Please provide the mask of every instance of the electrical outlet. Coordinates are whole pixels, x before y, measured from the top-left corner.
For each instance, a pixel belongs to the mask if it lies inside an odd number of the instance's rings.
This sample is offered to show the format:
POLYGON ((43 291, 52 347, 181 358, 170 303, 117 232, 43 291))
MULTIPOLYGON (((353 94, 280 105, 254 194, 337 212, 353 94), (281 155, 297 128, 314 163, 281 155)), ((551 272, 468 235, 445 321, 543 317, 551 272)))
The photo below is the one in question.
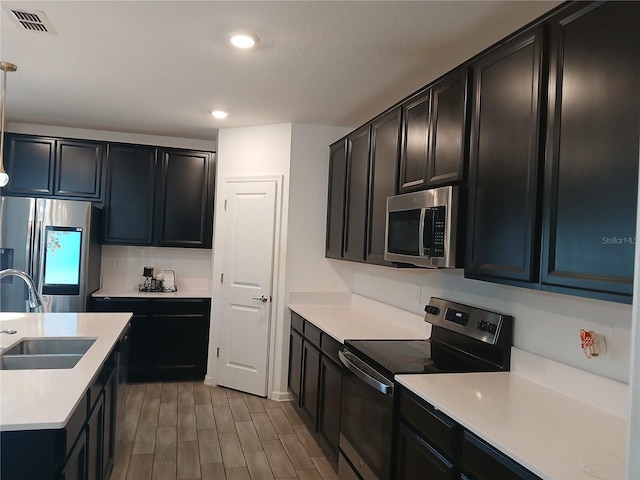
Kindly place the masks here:
POLYGON ((121 267, 121 264, 120 259, 115 259, 113 263, 113 266, 114 270, 119 271, 121 267))

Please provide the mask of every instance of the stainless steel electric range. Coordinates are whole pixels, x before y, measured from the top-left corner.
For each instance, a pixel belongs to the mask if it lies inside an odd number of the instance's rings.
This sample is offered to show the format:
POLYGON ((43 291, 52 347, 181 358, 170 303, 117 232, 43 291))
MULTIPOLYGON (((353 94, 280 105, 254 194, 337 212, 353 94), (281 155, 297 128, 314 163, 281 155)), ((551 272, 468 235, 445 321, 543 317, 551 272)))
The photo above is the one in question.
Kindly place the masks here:
POLYGON ((513 317, 438 298, 432 297, 426 308, 425 321, 432 324, 432 334, 430 340, 347 340, 339 356, 347 371, 343 377, 341 404, 339 475, 340 480, 389 480, 393 479, 394 398, 395 385, 394 376, 400 374, 420 374, 501 371, 509 371, 513 331, 513 317))

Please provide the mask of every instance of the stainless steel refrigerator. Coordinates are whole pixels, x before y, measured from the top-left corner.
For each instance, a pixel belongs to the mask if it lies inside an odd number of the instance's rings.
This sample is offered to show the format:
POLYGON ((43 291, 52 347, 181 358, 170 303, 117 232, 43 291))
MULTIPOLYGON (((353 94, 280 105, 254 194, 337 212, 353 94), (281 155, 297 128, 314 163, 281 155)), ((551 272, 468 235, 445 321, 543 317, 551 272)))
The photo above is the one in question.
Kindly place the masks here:
MULTIPOLYGON (((31 276, 43 301, 41 312, 82 312, 86 310, 86 297, 99 288, 100 278, 101 246, 99 242, 99 211, 89 202, 0 196, 0 270, 11 268, 24 271, 31 276)), ((0 280, 0 312, 21 312, 29 311, 27 304, 28 293, 25 282, 15 277, 6 277, 0 280)))

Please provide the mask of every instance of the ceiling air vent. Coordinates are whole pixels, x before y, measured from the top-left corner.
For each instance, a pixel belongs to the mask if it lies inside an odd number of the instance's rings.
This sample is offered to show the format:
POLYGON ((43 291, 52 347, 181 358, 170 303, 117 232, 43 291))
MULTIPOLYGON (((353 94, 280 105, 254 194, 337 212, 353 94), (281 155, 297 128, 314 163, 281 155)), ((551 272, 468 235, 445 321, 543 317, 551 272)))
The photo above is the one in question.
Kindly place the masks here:
POLYGON ((22 29, 31 32, 35 32, 49 34, 54 34, 56 33, 45 13, 41 11, 31 10, 32 11, 15 8, 7 8, 11 15, 12 20, 22 29))

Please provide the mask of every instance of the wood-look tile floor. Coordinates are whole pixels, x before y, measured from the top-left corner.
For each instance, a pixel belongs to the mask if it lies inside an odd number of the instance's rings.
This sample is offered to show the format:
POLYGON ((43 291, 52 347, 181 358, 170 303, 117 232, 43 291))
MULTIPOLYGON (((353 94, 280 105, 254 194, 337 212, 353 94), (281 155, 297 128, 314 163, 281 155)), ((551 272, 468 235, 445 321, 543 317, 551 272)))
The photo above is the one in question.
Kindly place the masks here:
POLYGON ((127 398, 122 442, 118 446, 111 480, 148 480, 201 479, 205 480, 266 479, 336 480, 337 476, 321 449, 312 437, 290 402, 278 402, 219 387, 212 387, 199 383, 150 383, 130 385, 127 398))

